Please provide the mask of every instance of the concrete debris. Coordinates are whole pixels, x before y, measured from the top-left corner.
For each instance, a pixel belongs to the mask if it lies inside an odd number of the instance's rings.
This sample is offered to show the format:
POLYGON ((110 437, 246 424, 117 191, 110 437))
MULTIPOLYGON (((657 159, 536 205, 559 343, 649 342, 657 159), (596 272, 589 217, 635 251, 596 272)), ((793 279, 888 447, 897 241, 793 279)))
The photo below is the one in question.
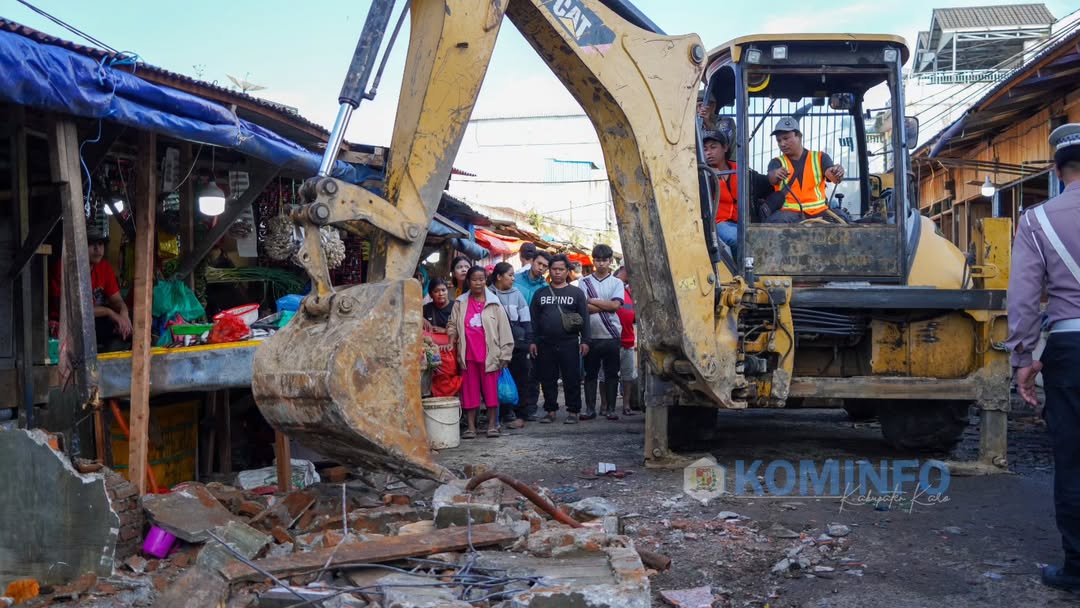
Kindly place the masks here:
POLYGON ((171 494, 148 494, 142 498, 142 504, 154 524, 184 541, 191 543, 201 543, 209 540, 208 530, 222 526, 239 519, 224 507, 203 484, 196 482, 190 482, 173 487, 171 494))
POLYGON ((696 587, 698 588, 680 590, 666 591, 661 591, 660 594, 662 599, 669 604, 678 608, 711 608, 715 597, 710 586, 696 587))
POLYGON ((306 601, 316 606, 322 606, 326 608, 363 608, 369 605, 362 599, 350 594, 340 594, 337 590, 308 587, 282 587, 278 586, 261 593, 258 597, 258 608, 287 608, 306 601))
POLYGON ((827 534, 831 537, 838 538, 847 536, 851 531, 850 527, 842 524, 832 523, 827 526, 827 534))
POLYGON ((106 481, 102 473, 79 474, 68 457, 52 449, 49 434, 39 430, 0 431, 0 504, 6 516, 0 518, 0 579, 11 580, 33 578, 43 585, 62 585, 87 572, 102 576, 112 575, 118 543, 139 536, 141 521, 125 526, 127 518, 142 517, 138 509, 126 514, 123 522, 108 493, 106 481), (128 538, 120 539, 121 530, 128 538))
POLYGON ((434 521, 430 520, 423 520, 402 525, 398 530, 398 536, 426 534, 432 532, 436 529, 434 521))
POLYGON ((128 558, 124 562, 127 567, 137 574, 140 574, 146 571, 148 563, 145 558, 136 555, 128 558))
MULTIPOLYGON (((223 526, 213 530, 213 534, 220 538, 234 551, 239 553, 248 559, 253 558, 272 542, 272 537, 262 533, 248 525, 241 522, 232 521, 223 526)), ((214 572, 218 572, 227 564, 237 561, 234 554, 215 540, 210 540, 199 554, 196 563, 214 572)))
POLYGON ((571 516, 580 521, 589 521, 595 519, 599 519, 617 512, 615 505, 605 498, 593 496, 566 505, 571 516))
POLYGON ((784 539, 791 539, 800 538, 799 534, 777 523, 771 526, 766 530, 766 534, 770 537, 784 539))
POLYGON ((153 608, 185 608, 195 606, 218 606, 224 603, 229 593, 229 588, 225 580, 216 573, 202 566, 197 565, 187 570, 179 579, 169 585, 155 603, 153 608))
POLYGON ((436 488, 432 502, 435 514, 434 519, 437 528, 442 529, 452 526, 465 526, 471 520, 474 525, 494 522, 499 514, 504 486, 498 483, 486 483, 470 493, 465 490, 466 480, 455 480, 436 488))
POLYGON ((379 592, 383 594, 383 603, 386 608, 471 608, 471 603, 456 600, 457 595, 461 592, 460 588, 446 586, 437 579, 400 573, 394 573, 379 579, 379 592))

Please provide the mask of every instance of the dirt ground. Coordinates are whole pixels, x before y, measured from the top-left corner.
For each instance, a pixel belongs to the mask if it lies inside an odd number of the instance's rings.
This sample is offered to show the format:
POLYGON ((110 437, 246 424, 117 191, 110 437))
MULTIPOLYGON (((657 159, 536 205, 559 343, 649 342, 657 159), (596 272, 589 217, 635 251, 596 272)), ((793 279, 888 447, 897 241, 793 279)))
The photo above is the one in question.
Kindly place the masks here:
MULTIPOLYGON (((643 545, 664 552, 675 560, 671 570, 651 578, 657 606, 660 591, 711 585, 718 606, 752 606, 832 608, 886 606, 890 608, 945 606, 951 607, 1076 606, 1077 597, 1044 587, 1038 580, 1038 564, 1057 562, 1061 556, 1052 510, 1052 469, 1046 429, 1035 421, 1030 410, 1015 406, 1010 418, 1010 474, 978 477, 952 477, 944 502, 930 505, 896 504, 886 511, 869 504, 841 506, 840 499, 807 497, 724 497, 704 505, 684 495, 682 470, 653 470, 643 467, 644 416, 566 424, 533 424, 496 439, 478 438, 442 452, 438 458, 452 469, 480 463, 550 489, 564 503, 595 495, 609 499, 623 516, 626 533, 643 545), (813 557, 803 568, 774 573, 774 566, 788 555, 813 557), (621 479, 593 474, 599 461, 612 463, 629 474, 621 479), (851 533, 839 538, 820 537, 830 523, 847 525, 851 533), (723 510, 739 514, 741 519, 717 520, 723 510)), ((732 466, 737 459, 873 460, 918 457, 893 451, 885 444, 875 423, 853 423, 842 410, 805 409, 719 412, 717 438, 706 447, 721 465, 732 466)), ((947 459, 972 459, 978 448, 977 418, 973 417, 963 441, 947 459)))

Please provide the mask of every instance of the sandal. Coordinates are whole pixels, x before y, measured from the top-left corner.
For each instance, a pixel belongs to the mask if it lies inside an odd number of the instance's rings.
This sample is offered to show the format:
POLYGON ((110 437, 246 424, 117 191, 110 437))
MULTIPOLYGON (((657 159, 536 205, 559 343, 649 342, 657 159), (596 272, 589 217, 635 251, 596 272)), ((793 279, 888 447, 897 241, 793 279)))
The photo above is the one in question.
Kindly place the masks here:
POLYGON ((634 416, 638 413, 630 409, 625 409, 624 407, 622 414, 624 416, 631 417, 629 416, 634 416))
POLYGON ((495 438, 500 437, 500 431, 497 429, 493 428, 487 430, 486 435, 489 438, 495 438))
POLYGON ((467 430, 461 434, 461 439, 473 439, 477 436, 475 431, 467 430))
POLYGON ((522 418, 518 418, 506 424, 506 427, 510 429, 520 429, 525 426, 525 422, 522 418))

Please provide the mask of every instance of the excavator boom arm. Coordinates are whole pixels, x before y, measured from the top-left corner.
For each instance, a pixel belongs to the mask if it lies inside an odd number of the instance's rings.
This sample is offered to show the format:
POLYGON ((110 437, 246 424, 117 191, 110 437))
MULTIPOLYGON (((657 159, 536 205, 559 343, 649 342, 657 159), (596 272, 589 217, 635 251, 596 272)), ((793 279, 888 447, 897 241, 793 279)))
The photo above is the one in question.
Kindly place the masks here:
MULTIPOLYGON (((259 405, 276 428, 297 433, 346 420, 366 440, 363 453, 348 455, 343 442, 333 443, 340 460, 384 466, 407 451, 411 460, 404 472, 437 471, 420 452, 383 441, 386 455, 372 456, 380 441, 369 417, 350 416, 349 408, 374 408, 373 401, 404 403, 405 419, 422 420, 418 381, 411 382, 419 338, 378 342, 358 333, 347 362, 325 343, 325 360, 315 361, 313 373, 331 382, 336 374, 353 374, 350 386, 326 392, 310 381, 298 385, 296 366, 312 365, 294 353, 308 340, 342 340, 350 332, 326 325, 348 323, 357 302, 378 302, 381 308, 367 312, 379 325, 410 331, 420 303, 415 288, 385 289, 387 283, 410 282, 422 251, 424 231, 435 212, 469 120, 504 17, 508 17, 585 110, 597 132, 604 154, 625 258, 634 272, 639 343, 655 374, 720 405, 737 406, 731 392, 742 385, 736 370, 736 314, 724 314, 730 299, 717 297, 722 285, 739 285, 726 267, 713 265, 705 240, 714 228, 703 217, 699 187, 699 145, 694 107, 707 53, 696 35, 670 37, 638 27, 649 22, 615 0, 616 11, 597 0, 412 0, 410 39, 385 183, 385 199, 359 186, 322 176, 309 180, 303 191, 309 203, 292 214, 308 235, 322 224, 361 220, 382 228, 374 235, 368 284, 333 293, 318 238, 309 235, 299 256, 317 286, 295 321, 269 340, 256 356, 253 385, 259 405), (356 377, 365 361, 386 363, 388 349, 401 349, 400 383, 391 389, 356 377), (317 415, 298 411, 316 404, 325 409, 317 415), (380 298, 360 297, 359 290, 378 290, 380 298)), ((358 79, 352 73, 346 80, 356 89, 358 79)))

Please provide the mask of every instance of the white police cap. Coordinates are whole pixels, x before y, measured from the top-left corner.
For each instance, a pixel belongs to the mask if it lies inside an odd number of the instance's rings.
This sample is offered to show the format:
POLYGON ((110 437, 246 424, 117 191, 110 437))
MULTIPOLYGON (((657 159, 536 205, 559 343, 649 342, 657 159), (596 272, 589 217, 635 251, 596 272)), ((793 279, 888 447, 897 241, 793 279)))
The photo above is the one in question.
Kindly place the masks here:
POLYGON ((1071 123, 1060 126, 1053 130, 1049 137, 1049 144, 1056 150, 1075 145, 1080 145, 1080 123, 1071 123))

